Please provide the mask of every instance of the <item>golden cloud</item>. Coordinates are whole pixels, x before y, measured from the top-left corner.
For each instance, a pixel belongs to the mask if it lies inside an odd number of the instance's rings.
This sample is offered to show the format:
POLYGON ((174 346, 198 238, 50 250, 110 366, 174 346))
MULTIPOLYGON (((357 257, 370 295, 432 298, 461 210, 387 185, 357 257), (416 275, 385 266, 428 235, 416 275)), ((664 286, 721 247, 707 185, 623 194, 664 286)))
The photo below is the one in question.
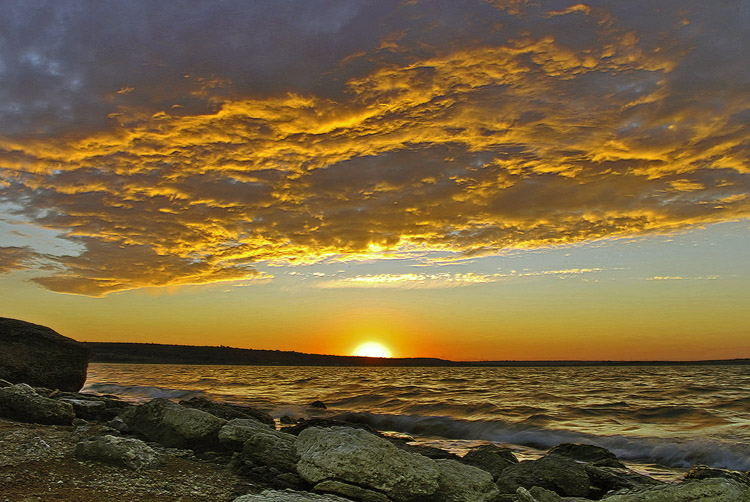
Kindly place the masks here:
MULTIPOLYGON (((199 284, 256 277, 255 263, 309 263, 324 259, 353 259, 379 251, 442 252, 466 256, 671 230, 750 216, 748 193, 748 101, 734 94, 705 96, 701 87, 682 86, 682 65, 687 49, 642 40, 637 33, 621 28, 609 13, 580 4, 562 11, 546 13, 543 19, 575 18, 597 34, 586 44, 563 43, 552 32, 537 36, 530 33, 493 44, 472 43, 423 56, 398 55, 405 61, 379 63, 378 52, 402 50, 407 41, 391 33, 373 53, 356 52, 341 65, 365 61, 374 68, 347 79, 343 95, 308 92, 221 94, 228 79, 202 79, 197 95, 211 102, 214 110, 191 114, 181 109, 146 114, 143 107, 121 104, 110 128, 51 137, 0 137, 3 199, 19 208, 17 213, 37 225, 63 231, 68 239, 86 246, 81 256, 56 257, 57 272, 35 280, 50 290, 96 296, 125 289, 176 284, 199 284)), ((380 282, 375 275, 372 284, 414 282, 407 275, 380 282)), ((139 87, 119 87, 123 97, 137 96, 139 87)), ((23 260, 17 259, 5 268, 19 267, 23 260)))

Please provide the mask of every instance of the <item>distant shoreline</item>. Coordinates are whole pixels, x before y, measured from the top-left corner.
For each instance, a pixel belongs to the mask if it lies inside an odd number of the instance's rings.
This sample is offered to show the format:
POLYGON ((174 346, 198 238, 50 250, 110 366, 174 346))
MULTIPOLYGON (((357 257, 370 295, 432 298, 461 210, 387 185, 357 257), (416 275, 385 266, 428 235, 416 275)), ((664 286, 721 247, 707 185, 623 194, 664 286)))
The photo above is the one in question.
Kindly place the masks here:
POLYGON ((490 361, 454 361, 436 358, 381 358, 311 354, 289 351, 244 349, 222 346, 200 346, 139 343, 95 342, 80 342, 91 350, 89 361, 93 363, 168 364, 239 365, 264 366, 326 366, 359 367, 608 367, 631 366, 694 366, 717 365, 750 365, 750 358, 690 361, 649 361, 565 360, 519 361, 512 360, 490 361))

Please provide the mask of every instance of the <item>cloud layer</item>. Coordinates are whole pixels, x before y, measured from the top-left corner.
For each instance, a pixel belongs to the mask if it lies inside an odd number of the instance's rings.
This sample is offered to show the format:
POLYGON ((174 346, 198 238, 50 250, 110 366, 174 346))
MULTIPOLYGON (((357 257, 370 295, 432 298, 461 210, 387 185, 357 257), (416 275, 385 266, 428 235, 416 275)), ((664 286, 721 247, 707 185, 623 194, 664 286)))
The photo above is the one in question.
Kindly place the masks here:
MULTIPOLYGON (((0 75, 13 84, 0 90, 0 200, 12 216, 59 232, 86 250, 78 256, 48 257, 53 270, 35 280, 52 291, 94 295, 147 286, 202 283, 255 277, 258 261, 303 263, 330 256, 355 257, 371 251, 491 254, 509 248, 537 247, 671 230, 750 216, 750 71, 745 63, 749 41, 750 9, 741 2, 667 2, 658 9, 650 2, 456 2, 364 3, 335 1, 312 4, 305 2, 117 3, 106 6, 93 2, 17 3, 1 22, 0 75)), ((26 266, 25 250, 0 248, 6 259, 0 272, 26 266)))

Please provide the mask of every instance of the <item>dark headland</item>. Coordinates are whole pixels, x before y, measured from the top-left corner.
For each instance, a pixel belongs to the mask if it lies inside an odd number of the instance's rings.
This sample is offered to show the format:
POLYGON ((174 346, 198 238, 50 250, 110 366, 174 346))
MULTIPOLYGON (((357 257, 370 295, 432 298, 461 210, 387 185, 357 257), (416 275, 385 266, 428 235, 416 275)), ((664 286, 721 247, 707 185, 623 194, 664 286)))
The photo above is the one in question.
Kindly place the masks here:
POLYGON ((436 358, 383 358, 313 354, 292 351, 243 349, 224 346, 201 346, 140 343, 92 342, 82 342, 91 350, 89 362, 100 363, 164 364, 261 365, 298 366, 373 366, 396 367, 416 366, 421 367, 463 367, 486 366, 510 367, 573 366, 620 366, 715 365, 750 365, 750 359, 711 360, 693 361, 588 361, 584 360, 532 361, 454 361, 436 358))

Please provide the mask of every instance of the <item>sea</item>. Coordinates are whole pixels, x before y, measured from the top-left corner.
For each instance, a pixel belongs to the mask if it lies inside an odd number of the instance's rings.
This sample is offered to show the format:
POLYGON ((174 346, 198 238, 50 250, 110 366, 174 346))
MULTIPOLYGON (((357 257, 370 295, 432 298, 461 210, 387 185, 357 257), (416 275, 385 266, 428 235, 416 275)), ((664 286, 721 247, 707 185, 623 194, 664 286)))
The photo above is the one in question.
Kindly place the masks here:
POLYGON ((417 444, 434 446, 462 455, 474 446, 491 443, 511 448, 520 460, 538 458, 549 448, 561 443, 585 443, 607 448, 633 470, 667 481, 678 479, 694 464, 744 471, 750 470, 750 366, 737 365, 655 366, 495 367, 317 367, 114 364, 93 363, 89 366, 88 379, 82 392, 113 395, 137 403, 159 397, 178 400, 200 397, 229 403, 249 405, 265 410, 275 418, 336 418, 366 423, 390 435, 403 436, 417 444), (322 401, 327 409, 309 407, 313 401, 322 401))

